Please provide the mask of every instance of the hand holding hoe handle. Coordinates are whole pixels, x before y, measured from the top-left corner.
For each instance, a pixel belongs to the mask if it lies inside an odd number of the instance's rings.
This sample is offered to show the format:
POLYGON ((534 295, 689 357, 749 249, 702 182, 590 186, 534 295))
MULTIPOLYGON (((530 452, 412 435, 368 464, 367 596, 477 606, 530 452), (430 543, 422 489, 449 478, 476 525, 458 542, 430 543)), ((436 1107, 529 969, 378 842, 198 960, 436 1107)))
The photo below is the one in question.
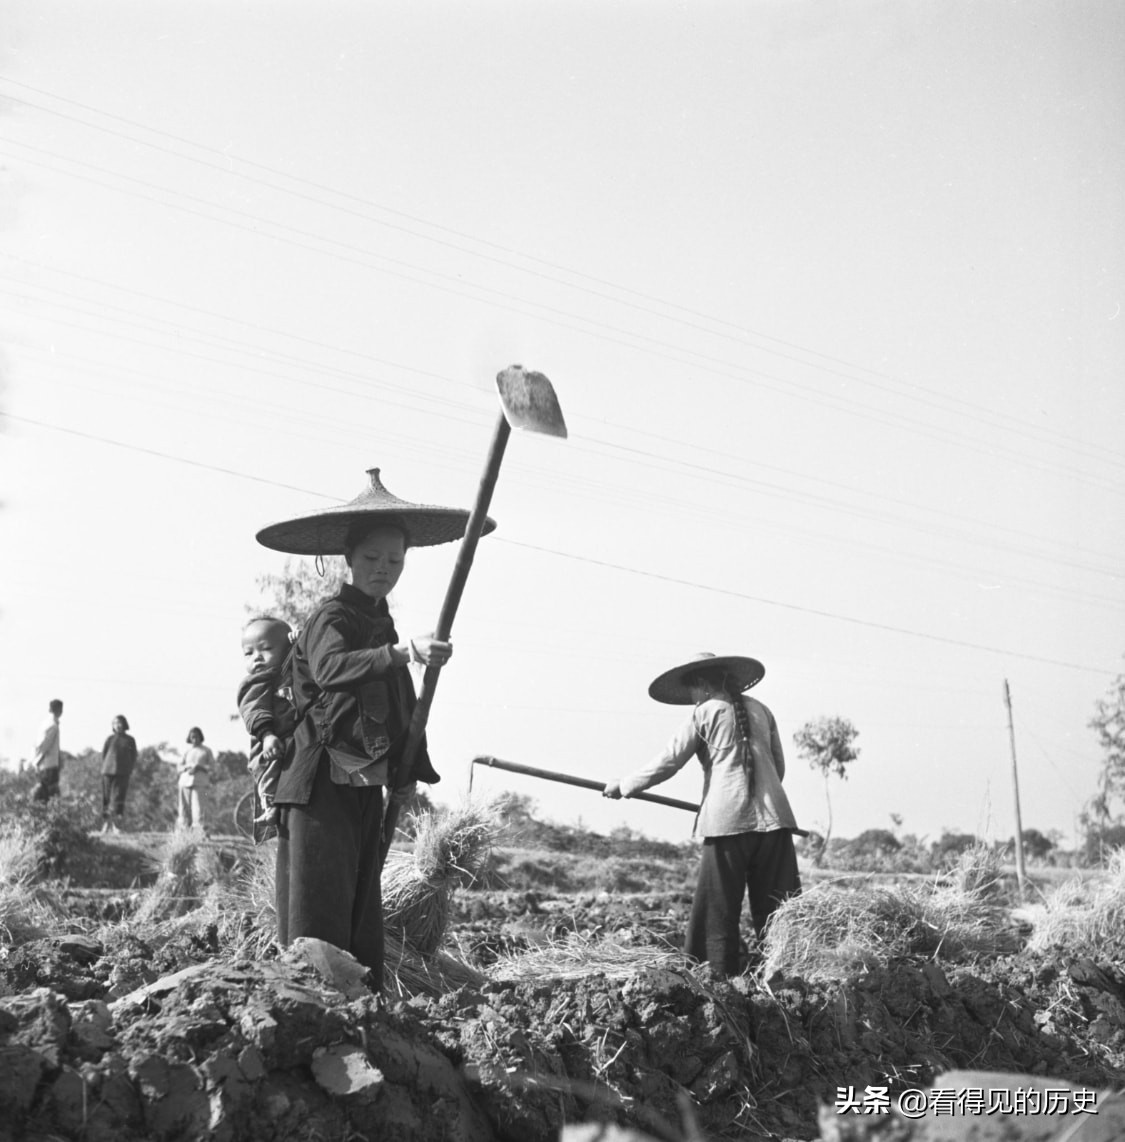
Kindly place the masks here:
MULTIPOLYGON (((481 765, 597 791, 604 791, 606 786, 604 782, 502 760, 489 756, 477 756, 470 761, 469 782, 469 790, 471 794, 473 766, 481 765)), ((700 806, 694 803, 645 792, 630 794, 628 799, 645 801, 698 813, 700 806)), ((809 836, 809 831, 794 827, 790 832, 803 837, 809 836)))
MULTIPOLYGON (((471 567, 512 427, 565 438, 568 432, 551 382, 543 374, 525 370, 519 365, 513 365, 499 373, 496 379, 501 408, 484 468, 434 634, 437 639, 447 642, 451 634, 453 622, 471 567)), ((394 778, 397 787, 409 784, 427 722, 440 671, 434 667, 427 667, 410 724, 402 758, 394 778)), ((389 800, 384 815, 381 853, 384 858, 389 850, 400 808, 396 802, 389 800)))

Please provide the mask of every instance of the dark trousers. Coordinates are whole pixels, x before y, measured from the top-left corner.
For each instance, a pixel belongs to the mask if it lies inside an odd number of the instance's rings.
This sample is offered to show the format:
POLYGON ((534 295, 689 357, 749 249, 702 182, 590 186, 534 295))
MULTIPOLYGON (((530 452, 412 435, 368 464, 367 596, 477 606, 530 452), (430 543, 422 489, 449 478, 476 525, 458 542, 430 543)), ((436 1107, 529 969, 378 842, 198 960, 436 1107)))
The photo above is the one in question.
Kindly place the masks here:
POLYGON ((727 975, 739 972, 739 925, 744 895, 749 892, 751 916, 756 934, 760 937, 770 916, 785 898, 800 893, 800 881, 792 834, 787 829, 705 838, 700 866, 685 943, 685 950, 688 955, 727 975))
POLYGON ((383 788, 340 785, 332 783, 326 758, 319 764, 308 805, 280 804, 276 874, 276 905, 279 942, 284 945, 299 937, 319 938, 350 952, 372 972, 378 986, 383 984, 384 937, 380 877, 380 841, 383 805, 383 788))
POLYGON ((51 798, 60 794, 60 766, 40 771, 39 781, 33 793, 33 800, 37 802, 46 802, 51 798))
POLYGON ((102 814, 104 819, 108 820, 112 817, 120 818, 124 815, 125 800, 129 777, 115 774, 102 774, 103 807, 102 814))

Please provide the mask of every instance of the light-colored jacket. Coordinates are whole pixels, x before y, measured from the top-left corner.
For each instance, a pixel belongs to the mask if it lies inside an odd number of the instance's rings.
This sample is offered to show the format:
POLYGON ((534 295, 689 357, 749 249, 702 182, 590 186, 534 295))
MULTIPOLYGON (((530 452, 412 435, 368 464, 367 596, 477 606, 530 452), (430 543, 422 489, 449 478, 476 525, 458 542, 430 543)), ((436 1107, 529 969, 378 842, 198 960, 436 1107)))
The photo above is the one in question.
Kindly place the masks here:
POLYGON ((179 788, 195 788, 206 784, 210 767, 214 765, 214 757, 210 748, 204 745, 190 746, 180 763, 179 770, 179 788))
POLYGON ((34 764, 37 770, 42 771, 59 768, 60 760, 60 740, 59 723, 56 717, 52 714, 44 725, 35 752, 34 764))
POLYGON ((621 791, 627 797, 663 782, 680 770, 693 757, 698 757, 703 769, 704 782, 700 809, 695 822, 695 835, 706 837, 797 828, 796 820, 782 785, 785 769, 784 754, 773 714, 761 701, 742 695, 751 723, 752 784, 742 760, 735 712, 727 701, 712 698, 697 705, 662 752, 646 766, 621 780, 621 791))

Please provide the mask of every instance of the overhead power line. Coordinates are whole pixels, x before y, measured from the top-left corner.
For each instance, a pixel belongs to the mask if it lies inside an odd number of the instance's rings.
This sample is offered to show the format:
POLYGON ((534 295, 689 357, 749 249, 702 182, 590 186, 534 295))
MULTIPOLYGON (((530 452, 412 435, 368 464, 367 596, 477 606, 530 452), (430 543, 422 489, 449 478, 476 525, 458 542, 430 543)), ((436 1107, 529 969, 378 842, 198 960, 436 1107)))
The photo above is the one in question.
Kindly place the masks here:
MULTIPOLYGON (((14 145, 78 166, 109 173, 114 178, 160 192, 160 198, 32 159, 23 161, 187 214, 418 285, 540 320, 552 325, 708 373, 713 376, 769 391, 860 419, 911 431, 917 435, 996 458, 1004 458, 1036 470, 1053 469, 1079 481, 1104 484, 1074 465, 1045 460, 1039 451, 1033 457, 996 444, 995 439, 980 444, 955 430, 944 429, 927 419, 881 409, 830 392, 816 391, 759 368, 741 364, 539 302, 467 281, 460 277, 272 220, 128 175, 113 172, 100 165, 59 155, 19 141, 14 145), (207 207, 207 211, 169 199, 170 195, 207 207), (208 212, 220 211, 233 219, 208 212)), ((1115 466, 1120 463, 1115 453, 1108 462, 1115 466)), ((996 429, 996 423, 982 422, 988 429, 996 429)))
MULTIPOLYGON (((262 426, 261 402, 232 400, 229 393, 201 387, 191 392, 173 386, 172 392, 182 395, 185 403, 170 403, 156 399, 153 391, 160 381, 145 373, 116 365, 109 366, 77 355, 55 351, 46 354, 48 363, 65 373, 59 384, 110 397, 117 396, 119 391, 76 379, 67 365, 74 362, 96 369, 109 369, 114 376, 133 376, 142 384, 139 390, 129 390, 129 400, 142 399, 154 407, 197 413, 199 396, 207 397, 209 424, 222 420, 234 425, 262 426), (217 412, 221 405, 235 410, 229 416, 217 412)), ((725 510, 706 512, 697 502, 647 494, 633 498, 634 506, 642 506, 651 513, 661 505, 665 511, 698 521, 702 511, 725 527, 761 532, 762 527, 824 543, 824 534, 792 522, 779 523, 740 512, 734 521, 725 510)), ((338 418, 328 418, 275 404, 270 413, 272 436, 299 439, 304 445, 318 440, 336 445, 359 431, 352 422, 338 418)), ((951 570, 963 575, 986 576, 993 572, 968 565, 963 558, 948 561, 933 554, 913 556, 899 545, 887 546, 863 541, 851 533, 833 542, 925 568, 951 570)), ((1004 572, 1003 584, 1021 587, 1034 593, 1092 605, 1120 609, 1125 603, 1117 598, 1083 592, 1004 572)), ((616 492, 608 493, 604 485, 589 482, 580 485, 572 478, 566 481, 576 494, 604 503, 610 497, 615 503, 627 504, 631 501, 616 492)), ((557 487, 557 474, 537 468, 543 487, 557 487)), ((466 462, 472 454, 466 449, 453 453, 447 448, 443 450, 442 462, 456 456, 466 462)), ((396 430, 395 441, 425 443, 422 437, 404 437, 396 430)), ((461 470, 457 465, 441 462, 441 466, 450 470, 461 470)))
MULTIPOLYGON (((867 518, 888 520, 871 509, 858 508, 851 504, 825 498, 808 491, 801 491, 721 469, 677 456, 660 455, 616 441, 588 436, 589 444, 620 453, 627 461, 667 468, 672 464, 705 481, 716 477, 720 483, 744 485, 769 495, 792 499, 867 518)), ((366 386, 376 384, 379 388, 409 394, 413 400, 406 403, 391 401, 403 407, 418 407, 413 403, 420 397, 446 407, 445 416, 453 409, 465 414, 471 407, 449 398, 427 397, 414 389, 373 378, 369 375, 309 361, 271 349, 264 351, 258 346, 240 340, 194 329, 164 318, 147 319, 170 326, 177 338, 176 352, 182 353, 183 332, 187 332, 189 339, 225 344, 233 351, 253 355, 254 367, 239 365, 249 371, 270 374, 259 367, 264 354, 276 361, 294 364, 301 368, 356 380, 366 386)), ((768 468, 788 477, 826 486, 836 490, 894 504, 908 511, 907 519, 890 517, 891 521, 916 531, 954 538, 957 533, 939 529, 935 523, 924 523, 918 520, 919 513, 960 523, 974 522, 956 513, 910 503, 884 495, 875 495, 851 488, 839 481, 790 471, 776 466, 758 464, 743 457, 733 457, 710 448, 693 446, 692 453, 705 452, 755 467, 768 468)), ((1088 554, 1097 560, 1107 557, 1046 536, 1045 542, 1066 548, 1064 554, 1051 557, 1027 548, 1016 548, 995 538, 998 533, 1039 543, 1045 538, 1002 524, 990 525, 987 540, 968 537, 971 542, 1004 549, 1102 574, 1117 575, 1116 564, 1110 570, 1075 560, 1077 554, 1088 554)), ((151 326, 138 319, 135 307, 125 308, 99 299, 95 302, 83 296, 49 286, 35 286, 63 297, 77 299, 88 307, 92 305, 124 315, 111 319, 128 326, 151 330, 151 326)), ((223 315, 191 306, 183 306, 174 301, 61 270, 62 275, 105 287, 223 321, 223 315)), ((642 435, 681 447, 685 443, 605 420, 607 426, 625 431, 635 431, 642 435)), ((472 389, 477 396, 476 386, 403 365, 404 369, 472 389)), ((233 323, 275 336, 289 336, 286 332, 235 319, 233 323)), ((306 378, 288 378, 292 383, 338 392, 346 392, 306 378)), ((400 367, 398 363, 366 354, 342 351, 394 367, 400 367)), ((66 303, 49 302, 62 308, 77 308, 66 303)), ((371 393, 356 393, 363 399, 375 399, 371 393)), ((319 348, 332 349, 323 342, 310 342, 319 348)), ((25 265, 36 265, 24 259, 11 259, 25 265)), ((16 295, 24 300, 27 286, 16 295)), ((298 337, 297 340, 308 343, 308 339, 298 337)), ((157 329, 161 335, 170 331, 157 329)))
POLYGON ((0 418, 32 425, 37 427, 78 437, 142 454, 175 462, 202 469, 283 489, 339 501, 337 497, 331 497, 324 494, 270 479, 177 455, 139 445, 116 440, 101 435, 59 425, 33 418, 0 411, 0 418))
POLYGON ((964 648, 1088 672, 1112 676, 1115 672, 1084 665, 1005 649, 858 618, 831 611, 804 606, 662 574, 594 558, 497 536, 494 541, 571 560, 723 596, 732 597, 874 629, 964 648))
MULTIPOLYGON (((211 162, 38 104, 10 96, 13 102, 159 151, 268 188, 399 231, 413 237, 449 247, 467 255, 496 262, 518 272, 533 274, 569 289, 575 289, 668 320, 668 310, 708 322, 717 329, 672 317, 682 324, 708 334, 735 340, 742 345, 937 408, 958 407, 963 415, 975 415, 982 423, 1033 438, 1066 441, 1087 456, 1092 449, 1088 442, 929 387, 905 381, 873 369, 714 316, 446 226, 335 188, 193 140, 58 94, 0 75, 1 81, 111 121, 163 138, 213 157, 211 162), (624 301, 621 296, 609 296, 491 255, 395 224, 325 199, 323 195, 360 205, 507 255, 598 285, 664 308, 658 310, 624 301), (273 181, 255 177, 234 169, 235 163, 317 192, 312 196, 273 181), (751 336, 851 371, 846 373, 749 340, 751 336), (902 392, 901 388, 924 394, 926 399, 902 392), (723 329, 736 331, 738 338, 722 333, 723 329), (879 378, 874 382, 857 373, 879 378)), ((1093 447, 1114 464, 1120 461, 1116 451, 1093 447)))
MULTIPOLYGON (((981 444, 954 430, 945 429, 928 420, 861 404, 833 393, 815 392, 777 375, 680 346, 488 287, 466 282, 462 278, 306 231, 129 176, 113 173, 113 177, 185 199, 248 221, 240 222, 169 200, 120 187, 26 157, 23 161, 188 214, 399 279, 535 319, 587 336, 704 372, 743 385, 754 384, 757 388, 873 423, 908 430, 920 436, 997 459, 1002 458, 1037 471, 1054 470, 1080 482, 1101 486, 1118 487, 1073 465, 1044 459, 1040 452, 1030 456, 999 445, 993 440, 981 444), (319 246, 283 234, 269 233, 265 228, 289 232, 324 244, 319 246)), ((106 168, 80 160, 62 157, 63 161, 100 171, 106 168)), ((19 146, 55 158, 61 157, 22 142, 19 146)))
MULTIPOLYGON (((1092 564, 1073 557, 1084 552, 1098 559, 1108 559, 1103 555, 1065 543, 1062 554, 1053 555, 996 538, 995 532, 1002 532, 1024 540, 1041 541, 1037 535, 1005 527, 993 528, 983 537, 922 521, 916 517, 920 509, 931 515, 946 516, 964 525, 974 522, 958 515, 901 504, 911 510, 906 519, 869 508, 857 507, 850 503, 741 474, 722 470, 687 459, 675 458, 592 437, 584 438, 572 433, 572 447, 596 455, 618 453, 625 463, 669 472, 673 465, 688 475, 714 485, 745 489, 764 496, 801 503, 832 512, 838 519, 847 516, 895 525, 929 537, 955 539, 977 546, 1020 555, 1058 565, 1116 578, 1117 566, 1092 564)), ((284 380, 293 384, 351 398, 373 401, 465 424, 484 423, 473 406, 443 398, 436 402, 444 408, 426 409, 411 401, 402 401, 365 391, 353 391, 308 378, 287 376, 253 364, 237 362, 236 367, 252 374, 284 380)), ((176 334, 175 354, 204 361, 222 363, 221 359, 187 349, 184 342, 196 340, 208 345, 211 340, 233 344, 235 352, 250 354, 256 363, 261 355, 241 342, 188 330, 188 337, 181 334, 182 327, 173 324, 171 329, 153 329, 133 319, 133 310, 128 310, 129 317, 112 319, 126 325, 163 335, 176 334)), ((378 381, 370 376, 336 368, 329 368, 273 352, 270 357, 276 361, 356 380, 369 387, 373 385, 414 394, 412 390, 378 381)), ((99 329, 98 334, 144 346, 159 348, 154 343, 99 329)), ((269 415, 280 427, 282 414, 279 407, 271 412, 256 409, 253 423, 260 423, 263 416, 269 415)), ((657 499, 673 510, 686 507, 668 495, 658 495, 657 499)), ((610 494, 620 500, 624 493, 608 493, 604 487, 598 484, 595 496, 603 501, 610 494)), ((847 493, 857 491, 837 482, 813 479, 847 493)), ((593 485, 584 491, 572 476, 571 482, 580 494, 595 495, 593 485)), ((91 388, 69 377, 64 383, 81 388, 91 388)), ((318 417, 327 428, 335 422, 331 418, 318 417)), ((52 317, 54 325, 74 324, 52 317)), ((77 308, 67 303, 51 303, 66 309, 77 308)), ((49 357, 53 364, 61 355, 54 351, 49 357)), ((690 509, 697 516, 702 509, 693 504, 690 509)), ((725 518, 724 513, 716 508, 715 518, 725 518)), ((229 392, 218 398, 229 404, 229 392)), ((805 480, 799 473, 785 472, 790 476, 805 480)), ((1114 600, 1096 599, 1092 600, 1117 605, 1114 600)), ((351 428, 350 422, 339 422, 344 429, 351 428)), ((650 503, 654 497, 648 493, 644 499, 650 503)), ((800 532, 800 528, 791 525, 789 531, 800 532)), ((86 358, 74 357, 88 364, 93 363, 86 358)), ((1034 589, 1040 586, 1032 581, 1029 585, 1034 589)), ((145 399, 158 404, 146 394, 145 399)), ((310 423, 305 415, 303 424, 310 423)), ((1007 581, 1017 582, 1008 575, 1007 581)), ((845 542, 857 543, 853 538, 845 542)))
MULTIPOLYGON (((858 618, 832 611, 795 604, 615 563, 516 540, 494 537, 495 542, 594 566, 722 596, 735 598, 873 629, 972 650, 1112 677, 1114 671, 948 637, 858 618)), ((23 423, 226 475, 339 502, 338 497, 208 463, 27 417, 0 412, 0 418, 23 423)))
MULTIPOLYGON (((380 259, 390 264, 404 266, 421 273, 429 274, 437 278, 456 283, 456 286, 444 286, 432 281, 424 281, 420 284, 469 297, 475 296, 467 291, 467 287, 504 300, 510 304, 504 305, 499 301, 475 298, 475 300, 509 309, 513 308, 510 303, 517 301, 524 305, 530 305, 549 314, 557 315, 544 317, 542 313, 535 315, 546 321, 612 342, 622 344, 674 360, 679 358, 669 357, 668 350, 692 355, 705 362, 704 366, 708 371, 720 376, 725 375, 722 369, 740 369, 751 373, 767 381, 773 381, 785 391, 786 386, 793 390, 787 394, 819 403, 828 403, 839 410, 853 415, 857 415, 848 403, 841 404, 833 399, 831 394, 810 395, 806 390, 771 374, 731 362, 641 334, 623 330, 607 323, 541 304, 523 296, 518 298, 476 283, 468 283, 453 275, 449 275, 397 259, 389 259, 372 251, 364 251, 366 256, 380 259), (619 337, 610 336, 605 332, 598 333, 597 329, 606 330, 647 343, 640 345, 632 344, 628 341, 621 342, 619 337), (594 328, 577 327, 558 320, 560 316, 586 323, 594 328)), ((1117 465, 1121 463, 1116 452, 1089 443, 1020 419, 1007 414, 999 413, 960 398, 954 398, 945 393, 895 380, 893 387, 877 383, 851 373, 845 374, 816 363, 748 343, 749 347, 764 351, 816 370, 835 374, 895 396, 914 401, 932 409, 939 409, 943 411, 954 411, 950 406, 956 406, 956 414, 961 417, 976 420, 985 427, 993 430, 1000 429, 1023 437, 1041 446, 1045 440, 1054 440, 1059 447, 1077 449, 1084 458, 1088 458, 1095 452, 1101 453, 1103 462, 1117 465), (914 390, 926 394, 923 398, 901 389, 914 390)), ((248 212, 236 210, 200 199, 166 187, 160 187, 126 175, 112 172, 114 177, 158 190, 165 194, 176 194, 191 201, 201 202, 213 210, 222 210, 237 216, 251 218, 259 223, 312 237, 318 241, 347 248, 359 249, 346 243, 336 242, 321 235, 317 235, 263 219, 259 216, 248 212)), ((198 158, 154 144, 147 140, 139 139, 72 116, 22 100, 16 100, 40 111, 74 121, 84 127, 117 135, 134 143, 140 142, 144 145, 169 153, 178 158, 194 162, 201 162, 198 158)), ((206 165, 226 175, 233 174, 237 177, 245 178, 250 177, 231 169, 232 156, 225 152, 173 136, 169 136, 177 141, 214 155, 221 159, 221 164, 217 161, 206 165)), ((934 436, 933 426, 928 421, 892 414, 893 418, 890 422, 884 419, 882 423, 893 423, 895 419, 923 435, 934 436)), ((165 206, 210 218, 228 225, 236 225, 227 219, 219 218, 186 208, 178 204, 164 200, 161 204, 165 206)), ((408 280, 415 281, 420 280, 406 273, 377 266, 367 266, 380 272, 404 277, 408 280)), ((82 107, 94 114, 106 115, 110 118, 119 118, 83 104, 53 96, 49 93, 39 92, 51 98, 58 98, 82 107)), ((104 171, 109 169, 62 156, 52 155, 67 162, 104 171)), ((318 199, 312 200, 319 205, 332 209, 342 209, 336 204, 318 199)), ((157 129, 148 127, 142 124, 132 124, 140 129, 156 134, 165 134, 157 129)), ((825 355, 812 350, 802 349, 801 351, 822 359, 833 360, 825 355)), ((265 183, 273 188, 287 194, 294 194, 292 190, 269 183, 265 183)), ((275 240, 286 241, 303 248, 310 248, 301 243, 271 235, 275 240)), ((45 154, 52 153, 19 142, 17 145, 45 154)), ((1081 475, 1079 470, 1060 465, 1054 465, 1061 470, 1081 475)), ((284 172, 276 171, 272 173, 277 177, 293 180, 293 176, 286 175, 284 172)), ((951 441, 965 447, 965 441, 954 435, 951 441)), ((321 187, 324 192, 350 197, 326 187, 321 187)), ((466 250, 461 251, 474 256, 481 256, 478 251, 466 250)), ((388 225, 383 220, 368 218, 379 225, 388 225)), ((258 227, 251 226, 242 228, 258 233, 258 227)), ((511 268, 524 272, 528 272, 525 267, 511 266, 511 268)), ((746 384, 746 377, 735 377, 731 378, 746 384)), ((996 443, 990 442, 990 451, 997 452, 996 443)), ((1023 462, 1028 462, 1018 454, 1012 454, 1014 458, 1023 462)), ((863 369, 863 366, 847 365, 851 370, 863 369)), ((1043 466, 1042 457, 1036 456, 1038 466, 1043 466)), ((559 284, 574 288, 573 283, 559 282, 559 284)), ((407 232, 417 237, 429 238, 429 236, 407 232)), ((863 370, 878 376, 884 376, 871 370, 863 370)), ((64 172, 76 177, 87 177, 68 172, 64 172)), ((329 255, 340 258, 341 254, 335 253, 329 255)), ((655 314, 662 317, 667 318, 667 314, 655 314)), ((528 312, 516 308, 515 312, 528 312)), ((375 204, 375 209, 385 209, 375 204)), ((250 179, 256 182, 263 181, 258 179, 250 179)), ((121 188, 111 188, 120 192, 121 188)), ((321 249, 320 253, 330 253, 321 249)), ((621 290, 625 287, 613 287, 621 290)), ((17 86, 28 86, 17 83, 17 86)), ((304 194, 298 197, 309 197, 304 194)), ((343 258, 350 261, 355 259, 343 258)), ((245 162, 239 158, 238 162, 245 162)), ((703 332, 715 332, 707 330, 703 332)))
MULTIPOLYGON (((200 307, 181 303, 175 300, 89 276, 51 267, 22 258, 0 254, 17 263, 97 286, 101 289, 109 289, 184 311, 246 328, 275 337, 288 338, 304 344, 432 378, 451 385, 458 385, 476 390, 477 386, 404 363, 302 337, 289 330, 281 330, 236 318, 200 307)), ((865 496, 871 494, 826 477, 803 474, 741 456, 735 456, 707 445, 691 444, 692 455, 703 453, 836 489, 865 496)), ((959 522, 972 522, 956 513, 900 500, 883 494, 870 497, 895 504, 908 510, 910 514, 909 524, 915 527, 918 512, 959 522)), ((679 448, 684 447, 685 441, 645 430, 636 425, 626 425, 602 418, 597 423, 606 427, 634 434, 679 448)), ((589 436, 591 442, 626 455, 667 462, 669 458, 613 441, 589 436)), ((332 369, 271 350, 269 355, 276 359, 295 362, 301 366, 355 378, 370 384, 368 376, 332 369)), ((989 523, 990 533, 1002 532, 1019 538, 1035 540, 1039 537, 1001 523, 989 523)), ((673 458, 675 463, 705 474, 721 475, 727 480, 731 474, 708 466, 673 458)), ((260 348, 229 338, 221 338, 231 345, 254 353, 256 360, 261 354, 260 348)), ((132 320, 137 316, 134 308, 125 310, 100 300, 96 304, 127 313, 132 320)), ((79 294, 73 294, 48 286, 40 286, 62 296, 87 300, 79 294)), ((417 395, 414 391, 382 381, 379 386, 417 395)), ((1068 555, 1073 555, 1078 550, 1071 544, 1054 541, 1065 547, 1068 555)), ((169 322, 178 331, 190 328, 169 322)), ((1086 554, 1101 557, 1097 552, 1085 551, 1086 554)))

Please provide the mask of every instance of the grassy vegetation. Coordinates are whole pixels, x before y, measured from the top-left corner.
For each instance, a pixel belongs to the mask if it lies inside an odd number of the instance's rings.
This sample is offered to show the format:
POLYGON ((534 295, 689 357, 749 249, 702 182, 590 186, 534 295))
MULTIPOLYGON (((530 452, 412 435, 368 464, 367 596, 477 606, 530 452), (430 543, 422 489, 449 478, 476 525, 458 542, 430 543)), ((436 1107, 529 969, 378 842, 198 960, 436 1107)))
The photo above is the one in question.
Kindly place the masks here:
MULTIPOLYGON (((76 926, 61 904, 62 891, 97 882, 136 889, 136 902, 126 926, 158 941, 186 928, 214 927, 227 946, 260 955, 272 940, 272 849, 204 844, 197 836, 174 833, 147 861, 122 838, 97 835, 95 809, 64 797, 45 807, 28 803, 0 817, 0 942, 11 947, 37 935, 76 926)), ((535 821, 526 801, 475 803, 419 817, 414 844, 393 854, 385 879, 388 921, 420 955, 440 952, 452 889, 602 896, 660 893, 685 902, 692 892, 698 861, 697 845, 655 842, 623 830, 610 837, 535 821)), ((894 870, 859 874, 817 869, 802 859, 807 891, 778 911, 764 944, 765 968, 811 979, 835 977, 907 955, 949 960, 997 955, 1015 950, 1019 925, 1011 919, 1012 883, 1000 863, 1002 851, 977 845, 946 861, 942 872, 894 870)), ((1043 904, 1020 913, 1024 939, 1031 950, 1057 948, 1120 960, 1125 950, 1125 856, 1117 855, 1102 875, 1070 879, 1047 890, 1043 904)))

